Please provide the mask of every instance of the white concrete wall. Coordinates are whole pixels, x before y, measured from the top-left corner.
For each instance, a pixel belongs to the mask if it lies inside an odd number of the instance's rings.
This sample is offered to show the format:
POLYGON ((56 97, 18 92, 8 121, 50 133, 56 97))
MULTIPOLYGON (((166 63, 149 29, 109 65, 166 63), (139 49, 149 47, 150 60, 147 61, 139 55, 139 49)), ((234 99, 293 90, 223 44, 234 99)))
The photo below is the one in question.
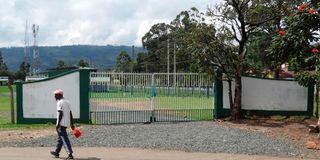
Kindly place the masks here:
MULTIPOLYGON (((277 111, 307 111, 308 89, 305 87, 300 86, 297 82, 293 81, 289 81, 273 80, 254 78, 248 77, 242 77, 242 108, 248 110, 254 110, 277 111)), ((223 83, 223 108, 230 108, 228 92, 228 84, 225 80, 223 83)), ((233 92, 234 94, 234 83, 232 83, 233 92)))
POLYGON ((23 84, 23 118, 56 118, 56 103, 53 92, 57 89, 62 89, 64 92, 64 97, 69 100, 71 104, 71 108, 74 118, 80 118, 80 83, 79 76, 80 76, 79 72, 75 72, 62 77, 58 77, 58 78, 40 82, 34 83, 29 83, 23 84))

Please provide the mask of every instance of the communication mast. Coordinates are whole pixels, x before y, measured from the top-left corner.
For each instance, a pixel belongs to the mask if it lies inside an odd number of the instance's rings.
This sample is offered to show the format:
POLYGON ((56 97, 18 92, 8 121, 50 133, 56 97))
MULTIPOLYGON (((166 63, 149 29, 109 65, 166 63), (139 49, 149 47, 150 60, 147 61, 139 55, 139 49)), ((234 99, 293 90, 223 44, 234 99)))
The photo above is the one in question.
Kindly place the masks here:
POLYGON ((32 27, 34 41, 33 48, 33 64, 32 62, 33 75, 38 75, 40 71, 40 57, 39 50, 37 42, 37 37, 39 30, 39 25, 35 24, 33 24, 32 27))
POLYGON ((26 21, 25 31, 25 35, 24 44, 25 44, 24 49, 24 65, 25 69, 30 70, 30 68, 28 67, 31 67, 27 64, 30 64, 30 55, 29 42, 29 38, 28 21, 26 21))

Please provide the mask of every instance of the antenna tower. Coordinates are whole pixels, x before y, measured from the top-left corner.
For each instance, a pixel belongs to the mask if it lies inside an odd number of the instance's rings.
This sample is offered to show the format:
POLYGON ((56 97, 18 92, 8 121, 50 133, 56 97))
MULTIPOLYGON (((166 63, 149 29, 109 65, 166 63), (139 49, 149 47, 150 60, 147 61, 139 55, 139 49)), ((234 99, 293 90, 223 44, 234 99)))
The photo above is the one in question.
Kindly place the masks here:
POLYGON ((26 21, 25 31, 25 35, 24 44, 25 44, 24 49, 24 65, 25 69, 30 70, 29 66, 30 67, 28 64, 30 64, 30 54, 29 43, 29 39, 28 24, 29 26, 28 21, 26 21))
POLYGON ((37 37, 39 30, 39 25, 35 24, 33 24, 32 27, 34 41, 33 48, 33 61, 32 65, 33 71, 33 75, 38 75, 40 71, 40 57, 39 50, 37 42, 37 37))

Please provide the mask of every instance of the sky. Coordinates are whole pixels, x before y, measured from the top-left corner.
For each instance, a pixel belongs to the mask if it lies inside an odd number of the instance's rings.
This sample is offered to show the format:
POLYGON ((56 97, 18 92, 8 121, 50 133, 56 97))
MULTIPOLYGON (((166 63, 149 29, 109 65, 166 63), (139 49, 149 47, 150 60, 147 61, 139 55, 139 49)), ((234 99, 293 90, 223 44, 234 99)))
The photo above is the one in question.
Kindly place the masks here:
POLYGON ((130 45, 141 46, 141 37, 150 29, 153 24, 164 22, 168 23, 174 19, 181 11, 188 10, 192 7, 196 7, 201 11, 205 11, 209 6, 210 8, 222 0, 0 0, 0 47, 24 46, 26 22, 28 20, 28 35, 30 45, 33 45, 32 24, 39 24, 39 30, 37 36, 38 46, 57 46, 78 44, 99 45, 130 45))

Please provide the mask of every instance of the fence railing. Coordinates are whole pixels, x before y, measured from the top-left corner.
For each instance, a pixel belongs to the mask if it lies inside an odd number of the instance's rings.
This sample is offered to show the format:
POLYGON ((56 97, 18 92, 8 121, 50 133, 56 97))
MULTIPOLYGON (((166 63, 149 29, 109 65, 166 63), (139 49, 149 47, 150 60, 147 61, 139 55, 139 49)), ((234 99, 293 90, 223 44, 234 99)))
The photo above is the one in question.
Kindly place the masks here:
POLYGON ((162 121, 201 120, 201 115, 205 110, 208 114, 207 115, 203 114, 205 119, 208 119, 213 111, 213 78, 204 74, 186 73, 152 73, 97 73, 91 73, 90 78, 90 110, 92 118, 96 123, 100 123, 106 121, 105 123, 111 123, 115 122, 120 123, 126 123, 143 122, 153 120, 162 121), (101 119, 98 117, 103 115, 108 116, 101 119))

